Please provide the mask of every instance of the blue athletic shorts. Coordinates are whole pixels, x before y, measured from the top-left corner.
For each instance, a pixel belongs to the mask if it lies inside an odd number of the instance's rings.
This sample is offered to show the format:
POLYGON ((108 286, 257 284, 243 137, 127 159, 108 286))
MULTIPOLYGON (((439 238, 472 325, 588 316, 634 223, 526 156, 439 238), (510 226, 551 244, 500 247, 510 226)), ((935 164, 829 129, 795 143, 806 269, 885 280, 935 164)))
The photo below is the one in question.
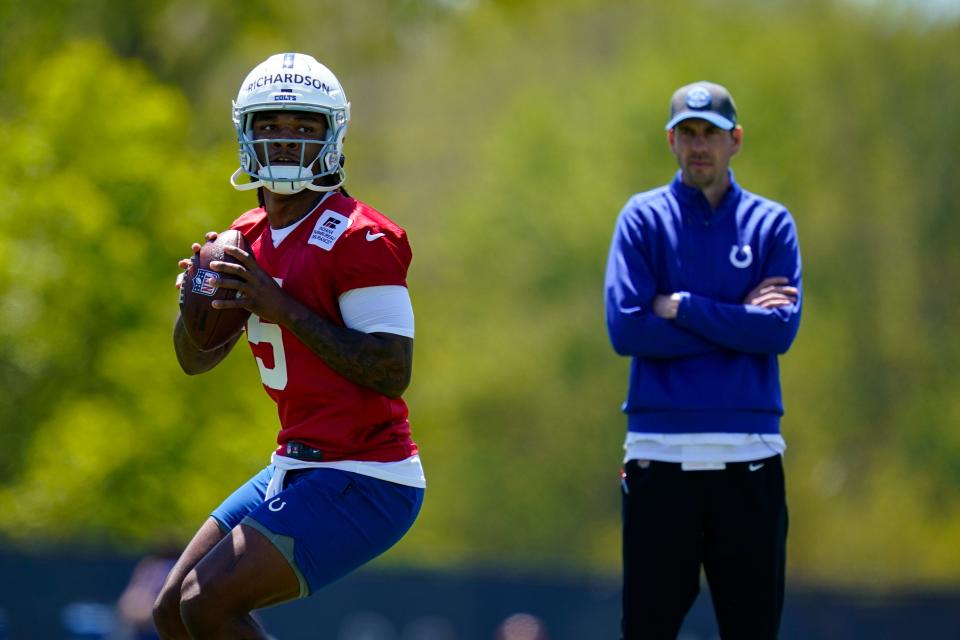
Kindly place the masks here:
POLYGON ((264 502, 266 489, 275 469, 271 464, 243 484, 211 514, 225 533, 242 523, 256 529, 270 540, 289 561, 300 582, 300 597, 305 597, 365 564, 397 543, 413 524, 422 505, 424 490, 338 469, 322 468, 288 470, 284 479, 284 489, 268 502, 264 502))

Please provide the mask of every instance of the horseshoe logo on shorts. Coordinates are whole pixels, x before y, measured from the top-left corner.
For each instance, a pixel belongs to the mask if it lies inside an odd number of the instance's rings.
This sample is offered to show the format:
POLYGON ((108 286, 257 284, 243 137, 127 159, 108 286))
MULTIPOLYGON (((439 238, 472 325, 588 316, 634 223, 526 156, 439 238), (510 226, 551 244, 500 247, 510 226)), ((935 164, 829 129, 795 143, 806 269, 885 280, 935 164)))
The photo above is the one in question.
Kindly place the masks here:
POLYGON ((277 512, 281 510, 286 506, 286 502, 280 500, 280 498, 275 498, 270 502, 268 504, 268 509, 273 512, 277 512), (278 503, 279 501, 279 506, 274 506, 278 503))

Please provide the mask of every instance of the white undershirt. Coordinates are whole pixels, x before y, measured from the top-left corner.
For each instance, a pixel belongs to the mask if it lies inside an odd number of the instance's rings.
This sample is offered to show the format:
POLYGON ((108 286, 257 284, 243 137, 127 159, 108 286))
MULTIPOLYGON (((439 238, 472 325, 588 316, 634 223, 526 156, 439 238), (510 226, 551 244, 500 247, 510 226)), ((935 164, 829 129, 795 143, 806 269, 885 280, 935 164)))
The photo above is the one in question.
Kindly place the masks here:
POLYGON ((334 192, 331 191, 326 193, 318 202, 315 206, 298 220, 284 227, 277 229, 270 226, 271 238, 272 242, 275 248, 287 237, 306 219, 330 197, 334 192))
POLYGON ((414 338, 414 316, 408 288, 398 285, 386 285, 352 289, 342 294, 338 300, 342 318, 346 327, 367 333, 383 332, 414 338))
POLYGON ((275 248, 299 226, 309 215, 309 213, 295 222, 287 226, 278 229, 271 227, 270 229, 272 242, 275 248))
POLYGON ((624 445, 625 453, 624 463, 630 460, 654 460, 668 462, 703 464, 721 464, 729 462, 741 462, 760 459, 783 454, 786 448, 786 442, 780 434, 710 433, 668 434, 628 432, 624 445))

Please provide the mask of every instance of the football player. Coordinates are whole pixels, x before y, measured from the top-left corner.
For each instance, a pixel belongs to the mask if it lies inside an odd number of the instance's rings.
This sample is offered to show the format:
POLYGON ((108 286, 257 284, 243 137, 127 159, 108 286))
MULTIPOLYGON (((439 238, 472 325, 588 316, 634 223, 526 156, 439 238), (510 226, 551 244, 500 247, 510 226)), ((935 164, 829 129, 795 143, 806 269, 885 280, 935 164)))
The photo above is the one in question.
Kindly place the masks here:
MULTIPOLYGON (((267 393, 277 403, 280 428, 270 463, 219 505, 191 540, 170 573, 153 611, 162 638, 267 638, 250 610, 310 595, 389 549, 408 531, 421 509, 425 480, 402 395, 411 380, 414 318, 405 276, 412 256, 405 231, 377 210, 349 195, 344 188, 344 143, 351 107, 334 73, 307 54, 275 54, 253 69, 242 83, 232 110, 239 143, 240 165, 230 181, 239 190, 257 190, 259 206, 239 216, 230 227, 242 233, 251 250, 226 249, 239 263, 212 262, 211 269, 237 277, 218 284, 236 290, 237 298, 213 302, 218 309, 243 308, 251 311, 245 334, 267 393)), ((174 327, 175 354, 188 375, 205 372, 221 362, 241 336, 209 352, 194 346, 179 316, 174 327)))

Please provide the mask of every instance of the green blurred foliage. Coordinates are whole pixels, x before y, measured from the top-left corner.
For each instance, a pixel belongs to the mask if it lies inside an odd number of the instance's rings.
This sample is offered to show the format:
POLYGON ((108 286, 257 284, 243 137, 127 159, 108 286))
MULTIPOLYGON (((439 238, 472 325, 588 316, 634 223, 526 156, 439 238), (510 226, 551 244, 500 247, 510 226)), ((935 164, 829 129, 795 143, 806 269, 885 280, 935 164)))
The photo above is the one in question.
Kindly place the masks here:
POLYGON ((351 191, 407 227, 416 253, 410 279, 418 326, 414 381, 407 396, 430 487, 416 527, 384 561, 435 565, 520 566, 617 574, 619 552, 619 470, 627 364, 607 345, 602 308, 603 266, 615 216, 630 194, 667 182, 675 169, 662 129, 672 89, 698 78, 726 83, 738 101, 746 144, 733 165, 744 187, 786 203, 798 221, 804 260, 806 304, 800 337, 782 363, 785 390, 791 572, 798 578, 865 585, 957 583, 960 571, 960 343, 952 334, 960 319, 954 155, 960 136, 960 25, 930 22, 886 4, 693 1, 680 10, 668 2, 384 0, 356 3, 181 1, 143 2, 53 0, 40 6, 0 4, 0 129, 5 145, 0 164, 0 417, 5 446, 0 452, 0 532, 12 543, 114 544, 132 548, 188 537, 225 494, 266 462, 278 425, 243 344, 214 372, 191 378, 179 373, 170 344, 177 260, 204 231, 221 229, 254 201, 227 185, 236 157, 228 104, 248 69, 280 49, 309 51, 337 71, 354 105, 348 148, 351 191))

